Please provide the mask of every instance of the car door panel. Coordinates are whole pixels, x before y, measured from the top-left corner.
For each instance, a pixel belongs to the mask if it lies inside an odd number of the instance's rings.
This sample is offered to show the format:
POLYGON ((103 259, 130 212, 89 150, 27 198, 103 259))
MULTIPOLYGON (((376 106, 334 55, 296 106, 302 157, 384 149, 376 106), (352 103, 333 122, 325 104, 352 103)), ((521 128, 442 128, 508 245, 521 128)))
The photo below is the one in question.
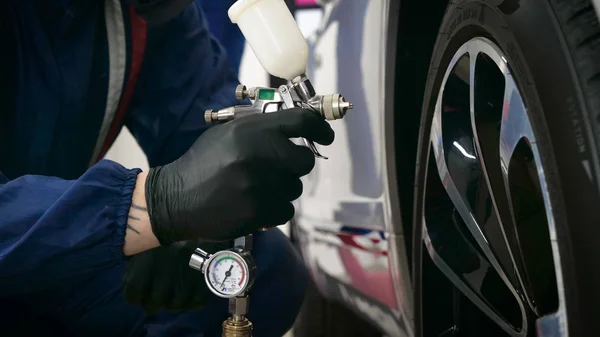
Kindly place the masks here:
POLYGON ((407 275, 400 275, 395 265, 400 260, 389 252, 396 252, 397 236, 390 236, 393 231, 388 211, 390 202, 386 186, 384 128, 384 87, 388 0, 333 0, 325 6, 322 24, 315 35, 309 37, 310 55, 307 73, 318 93, 341 93, 355 105, 343 120, 332 122, 331 126, 336 132, 336 142, 320 151, 330 159, 317 161, 314 171, 303 179, 305 192, 296 204, 297 211, 294 223, 298 230, 303 254, 319 287, 328 297, 337 297, 392 336, 406 335, 406 300, 397 287, 407 287, 399 279, 407 280, 407 275))

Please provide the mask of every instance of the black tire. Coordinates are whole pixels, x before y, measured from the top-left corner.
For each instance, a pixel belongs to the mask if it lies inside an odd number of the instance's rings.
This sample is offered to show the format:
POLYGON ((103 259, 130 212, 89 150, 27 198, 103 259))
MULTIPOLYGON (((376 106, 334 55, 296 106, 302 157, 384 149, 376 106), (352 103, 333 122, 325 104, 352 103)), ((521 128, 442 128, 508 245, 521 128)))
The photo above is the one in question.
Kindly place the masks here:
POLYGON ((483 37, 490 40, 506 55, 507 63, 521 93, 537 140, 542 166, 546 174, 547 190, 553 211, 562 273, 568 331, 569 336, 597 336, 596 319, 600 302, 600 271, 598 267, 600 228, 600 163, 599 159, 600 139, 600 28, 597 15, 590 0, 456 0, 449 4, 433 51, 423 103, 416 170, 413 256, 415 273, 416 301, 415 309, 417 336, 436 336, 454 326, 463 326, 462 333, 468 336, 492 336, 485 318, 452 283, 444 281, 444 276, 432 262, 422 241, 423 196, 430 145, 429 138, 436 99, 450 61, 461 46, 475 37, 483 37))
MULTIPOLYGON (((310 279, 307 288, 305 298, 292 330, 294 337, 346 337, 350 336, 373 337, 381 337, 381 333, 377 332, 374 328, 356 315, 342 304, 327 299, 321 295, 313 279, 310 279)), ((292 223, 291 230, 291 240, 298 249, 300 244, 297 230, 292 223)))

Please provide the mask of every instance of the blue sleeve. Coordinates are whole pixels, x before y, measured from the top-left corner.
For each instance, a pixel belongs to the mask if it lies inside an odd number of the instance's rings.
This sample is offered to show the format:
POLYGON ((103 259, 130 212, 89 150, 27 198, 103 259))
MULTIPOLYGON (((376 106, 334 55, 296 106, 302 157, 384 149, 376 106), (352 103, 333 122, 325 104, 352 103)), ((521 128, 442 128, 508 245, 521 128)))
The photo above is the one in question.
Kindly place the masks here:
POLYGON ((211 0, 196 0, 202 9, 208 22, 208 26, 211 32, 215 37, 224 47, 227 53, 228 58, 236 72, 239 72, 245 44, 245 39, 241 31, 237 25, 231 22, 228 16, 228 10, 237 0, 221 0, 217 1, 211 0))
POLYGON ((147 156, 151 167, 168 163, 178 158, 186 151, 207 127, 204 121, 204 110, 209 109, 218 109, 236 104, 235 89, 239 82, 223 48, 209 31, 202 11, 197 3, 193 2, 179 16, 163 25, 148 28, 148 40, 142 68, 126 121, 128 127, 147 156))
POLYGON ((10 295, 26 294, 41 291, 91 277, 115 265, 125 261, 122 251, 129 208, 138 170, 129 170, 114 162, 103 160, 90 169, 77 180, 64 180, 52 177, 27 175, 8 182, 0 173, 0 272, 0 298, 10 295))

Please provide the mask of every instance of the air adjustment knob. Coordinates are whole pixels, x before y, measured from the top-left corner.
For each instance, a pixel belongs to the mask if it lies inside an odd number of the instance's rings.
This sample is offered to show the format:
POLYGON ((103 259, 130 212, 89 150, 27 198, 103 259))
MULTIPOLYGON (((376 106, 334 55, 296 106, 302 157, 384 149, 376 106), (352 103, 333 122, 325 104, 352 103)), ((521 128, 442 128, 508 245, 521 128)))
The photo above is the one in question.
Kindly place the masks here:
POLYGON ((199 248, 196 248, 194 253, 190 256, 189 266, 194 269, 202 272, 203 271, 204 263, 210 258, 210 254, 204 251, 199 248))
POLYGON ((213 115, 214 111, 211 109, 209 109, 205 111, 204 117, 206 124, 212 124, 213 122, 213 115))
POLYGON ((238 85, 236 88, 236 92, 235 92, 237 101, 238 100, 243 100, 247 98, 247 89, 245 85, 238 85))

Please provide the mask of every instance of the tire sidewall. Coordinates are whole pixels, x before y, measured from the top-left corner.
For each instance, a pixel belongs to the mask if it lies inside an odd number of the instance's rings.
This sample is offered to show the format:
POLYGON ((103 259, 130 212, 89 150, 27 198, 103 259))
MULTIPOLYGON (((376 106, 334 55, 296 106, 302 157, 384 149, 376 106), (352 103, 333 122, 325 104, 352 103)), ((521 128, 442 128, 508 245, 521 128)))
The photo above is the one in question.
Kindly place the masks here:
MULTIPOLYGON (((600 204, 596 177, 590 177, 581 164, 585 160, 595 169, 597 165, 592 134, 584 129, 585 123, 589 123, 583 102, 579 98, 577 80, 559 29, 548 4, 540 0, 520 1, 506 0, 517 6, 497 7, 502 1, 459 0, 449 5, 434 48, 424 97, 419 144, 415 197, 415 224, 414 233, 421 233, 422 188, 425 180, 425 169, 428 157, 429 134, 436 100, 446 69, 458 48, 473 37, 485 37, 497 44, 506 56, 508 64, 526 105, 541 156, 554 216, 560 254, 570 334, 576 337, 587 331, 583 314, 594 305, 594 295, 581 299, 582 289, 589 293, 598 280, 595 259, 590 259, 590 255, 597 257, 596 245, 589 241, 596 237, 585 224, 600 223, 595 207, 600 204), (578 248, 572 247, 575 241, 578 248), (582 199, 586 201, 573 202, 582 199)), ((420 259, 422 246, 418 237, 419 243, 415 242, 415 258, 420 259)), ((420 282, 420 278, 416 277, 415 282, 420 282)))

